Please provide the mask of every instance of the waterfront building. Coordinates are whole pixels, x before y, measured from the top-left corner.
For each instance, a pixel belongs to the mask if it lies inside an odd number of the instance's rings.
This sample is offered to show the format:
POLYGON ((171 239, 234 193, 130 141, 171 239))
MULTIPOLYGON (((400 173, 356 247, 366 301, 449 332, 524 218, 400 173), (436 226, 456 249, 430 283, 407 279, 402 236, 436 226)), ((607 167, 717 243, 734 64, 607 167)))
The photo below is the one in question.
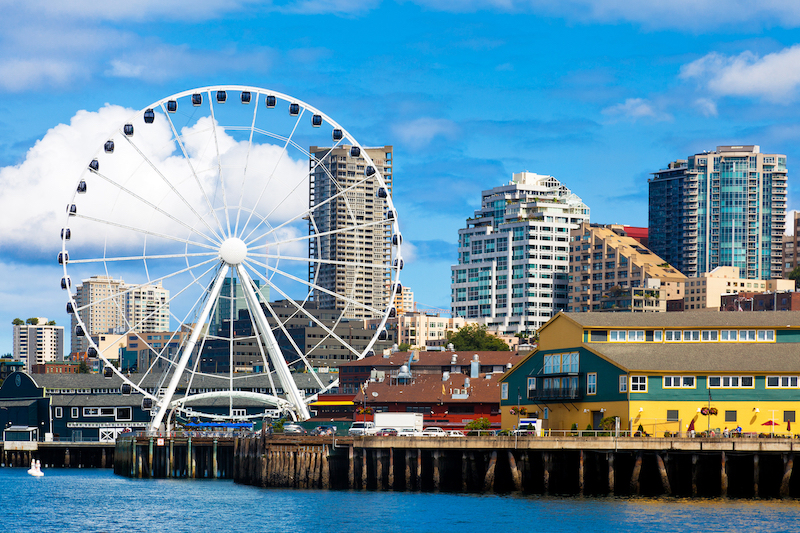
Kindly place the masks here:
POLYGON ((86 352, 89 345, 87 336, 110 336, 103 342, 108 342, 112 351, 104 354, 108 357, 115 358, 119 342, 124 341, 124 335, 129 331, 137 332, 162 331, 169 331, 169 290, 163 288, 161 282, 139 285, 128 285, 121 279, 116 280, 108 276, 91 276, 75 288, 75 300, 78 313, 87 329, 85 337, 76 335, 77 319, 72 314, 71 333, 71 353, 86 352))
MULTIPOLYGON (((447 345, 447 332, 457 332, 467 321, 462 317, 444 317, 439 313, 407 312, 392 318, 388 319, 385 327, 388 332, 392 332, 392 336, 397 339, 397 345, 407 344, 412 347, 424 349, 424 347, 443 346, 447 345)), ((368 328, 376 328, 381 323, 379 318, 365 321, 368 328)))
POLYGON ((578 196, 552 176, 522 172, 514 174, 509 184, 482 191, 481 207, 459 232, 458 264, 451 267, 451 307, 453 315, 486 325, 491 331, 503 334, 512 334, 535 331, 559 310, 568 308, 569 232, 589 219, 589 209, 578 196))
POLYGON ((525 407, 529 415, 543 419, 543 427, 560 430, 597 428, 619 416, 622 429, 638 430, 640 425, 649 435, 662 436, 666 433, 686 432, 691 426, 698 432, 711 429, 716 432, 741 426, 745 433, 769 433, 768 424, 776 423, 783 432, 800 410, 800 312, 764 313, 732 313, 713 311, 689 311, 681 313, 560 313, 541 329, 538 349, 516 365, 501 378, 501 402, 504 429, 517 424, 517 415, 507 414, 510 407, 525 407), (712 409, 713 413, 703 414, 702 409, 712 409))
POLYGON ((686 277, 651 251, 638 240, 630 237, 622 225, 599 225, 586 222, 571 232, 571 243, 568 311, 595 312, 666 312, 666 301, 680 297, 686 277))
POLYGON ((783 271, 783 278, 788 279, 788 277, 797 266, 800 265, 800 257, 797 255, 800 250, 800 212, 794 210, 792 222, 792 235, 784 235, 782 243, 783 271))
POLYGON ((783 277, 782 242, 785 224, 787 172, 785 154, 762 154, 758 145, 743 146, 719 146, 716 151, 699 153, 669 164, 667 169, 655 172, 649 183, 649 240, 651 250, 689 277, 695 277, 721 266, 736 266, 749 279, 769 279, 783 277))
POLYGON ((47 318, 41 317, 34 320, 36 324, 27 323, 13 326, 12 342, 13 348, 12 355, 14 359, 24 363, 26 371, 31 372, 34 365, 40 365, 45 363, 63 360, 64 350, 64 327, 53 324, 49 324, 47 318))
MULTIPOLYGON (((332 149, 314 146, 310 147, 310 163, 309 208, 315 210, 313 220, 309 220, 309 235, 321 235, 309 240, 309 258, 327 262, 309 262, 308 281, 331 292, 344 295, 374 309, 385 310, 389 303, 391 273, 389 268, 367 266, 363 264, 390 266, 391 248, 390 228, 381 222, 386 220, 388 201, 380 197, 376 180, 364 180, 366 161, 362 155, 353 156, 349 145, 341 145, 332 149), (355 220, 361 228, 356 231, 336 231, 353 226, 355 220), (344 187, 351 187, 346 195, 337 195, 344 187)), ((375 314, 362 307, 350 305, 345 309, 346 301, 321 291, 314 291, 312 297, 322 309, 344 310, 345 318, 375 318, 375 314)), ((373 161, 378 172, 382 175, 388 189, 387 194, 392 195, 393 175, 393 146, 364 148, 373 161)))
POLYGON ((684 310, 709 309, 719 310, 722 304, 722 297, 727 294, 734 294, 742 292, 752 292, 757 293, 794 290, 794 281, 781 279, 770 279, 766 280, 754 279, 746 279, 740 276, 740 271, 738 267, 727 266, 714 268, 711 272, 706 272, 702 276, 686 278, 684 296, 684 310))
POLYGON ((796 311, 800 310, 800 292, 791 291, 779 292, 761 292, 744 291, 736 293, 721 295, 720 311, 796 311))

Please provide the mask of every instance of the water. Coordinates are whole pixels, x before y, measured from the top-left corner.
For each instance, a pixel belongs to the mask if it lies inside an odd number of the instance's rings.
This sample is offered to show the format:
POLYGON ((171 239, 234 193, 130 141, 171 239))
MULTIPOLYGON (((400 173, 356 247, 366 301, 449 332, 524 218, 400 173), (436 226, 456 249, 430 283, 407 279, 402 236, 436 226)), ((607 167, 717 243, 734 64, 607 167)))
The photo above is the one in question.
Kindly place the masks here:
POLYGON ((308 490, 269 490, 237 485, 230 481, 207 480, 135 480, 114 476, 110 470, 46 469, 44 478, 32 478, 21 468, 1 468, 0 473, 0 532, 132 532, 187 532, 208 531, 253 533, 261 531, 305 533, 336 531, 359 532, 419 532, 498 533, 542 531, 550 533, 581 531, 622 533, 627 531, 670 532, 800 532, 800 501, 692 500, 661 498, 549 498, 533 496, 408 493, 343 492, 308 490))

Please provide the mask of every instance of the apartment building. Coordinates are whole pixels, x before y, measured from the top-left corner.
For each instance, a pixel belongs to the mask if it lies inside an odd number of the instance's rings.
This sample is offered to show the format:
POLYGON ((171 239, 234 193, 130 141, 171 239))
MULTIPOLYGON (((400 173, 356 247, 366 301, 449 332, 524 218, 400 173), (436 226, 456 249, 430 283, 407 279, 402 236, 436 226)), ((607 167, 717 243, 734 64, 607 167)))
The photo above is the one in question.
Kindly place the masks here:
POLYGON ((43 365, 48 362, 63 361, 64 343, 64 327, 48 323, 48 319, 44 317, 39 317, 33 320, 34 324, 29 323, 13 325, 12 343, 13 347, 12 355, 15 360, 25 363, 25 371, 30 373, 35 365, 43 365))

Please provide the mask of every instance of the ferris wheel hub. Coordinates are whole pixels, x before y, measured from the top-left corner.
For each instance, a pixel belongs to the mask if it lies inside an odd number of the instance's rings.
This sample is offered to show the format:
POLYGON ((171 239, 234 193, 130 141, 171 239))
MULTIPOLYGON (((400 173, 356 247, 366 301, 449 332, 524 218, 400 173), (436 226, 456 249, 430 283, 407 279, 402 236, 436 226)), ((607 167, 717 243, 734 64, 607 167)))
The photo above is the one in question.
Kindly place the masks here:
POLYGON ((246 259, 248 250, 246 245, 240 238, 229 238, 222 243, 219 250, 220 258, 229 265, 233 266, 241 264, 246 259))

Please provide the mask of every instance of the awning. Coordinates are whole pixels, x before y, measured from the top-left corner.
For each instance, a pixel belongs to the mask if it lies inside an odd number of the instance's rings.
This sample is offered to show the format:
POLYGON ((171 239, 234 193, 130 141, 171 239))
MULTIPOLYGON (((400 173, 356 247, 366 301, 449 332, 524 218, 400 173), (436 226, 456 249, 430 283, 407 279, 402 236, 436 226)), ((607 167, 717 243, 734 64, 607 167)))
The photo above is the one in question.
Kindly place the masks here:
POLYGON ((350 406, 354 405, 354 401, 319 401, 308 404, 313 407, 320 406, 350 406))

